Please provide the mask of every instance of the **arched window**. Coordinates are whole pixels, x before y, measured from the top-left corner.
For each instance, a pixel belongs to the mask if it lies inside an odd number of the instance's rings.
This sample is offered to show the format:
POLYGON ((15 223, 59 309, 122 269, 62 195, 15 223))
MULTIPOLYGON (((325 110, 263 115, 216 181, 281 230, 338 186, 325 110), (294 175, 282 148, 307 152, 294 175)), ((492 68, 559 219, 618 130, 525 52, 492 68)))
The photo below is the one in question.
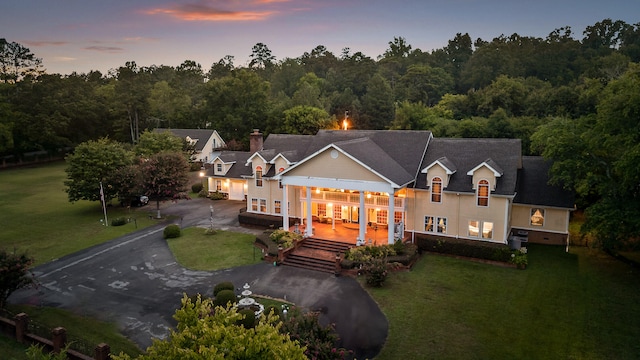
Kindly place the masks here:
POLYGON ((263 182, 262 175, 262 168, 261 166, 257 166, 255 172, 255 183, 256 187, 262 187, 263 182))
POLYGON ((441 203, 442 199, 442 179, 438 177, 434 177, 432 180, 431 189, 431 202, 437 203, 441 203))
POLYGON ((485 207, 488 206, 489 200, 489 182, 486 180, 480 180, 477 187, 477 205, 485 207))

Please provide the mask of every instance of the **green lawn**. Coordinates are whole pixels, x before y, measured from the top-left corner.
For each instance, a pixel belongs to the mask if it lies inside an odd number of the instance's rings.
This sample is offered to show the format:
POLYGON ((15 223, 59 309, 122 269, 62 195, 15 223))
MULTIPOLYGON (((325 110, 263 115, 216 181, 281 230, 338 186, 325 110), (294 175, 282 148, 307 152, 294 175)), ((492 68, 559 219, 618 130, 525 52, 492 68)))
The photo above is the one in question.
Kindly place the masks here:
POLYGON ((148 213, 156 209, 151 205, 131 210, 115 205, 107 209, 108 220, 118 217, 131 218, 131 222, 122 226, 104 226, 101 222, 104 217, 100 202, 79 201, 73 204, 68 202, 63 182, 66 178, 64 161, 52 164, 31 168, 12 169, 0 171, 0 247, 27 251, 35 260, 36 265, 42 264, 63 256, 109 240, 130 232, 156 223, 148 218, 148 213))
POLYGON ((435 255, 424 255, 410 272, 393 273, 381 289, 368 289, 389 319, 390 328, 388 340, 378 359, 637 359, 640 355, 640 292, 637 271, 597 251, 584 248, 572 248, 570 253, 564 253, 564 247, 529 246, 529 268, 524 271, 494 266, 435 255))
POLYGON ((261 262, 261 252, 253 246, 255 239, 255 235, 246 234, 217 230, 214 235, 206 234, 206 230, 202 228, 188 228, 183 230, 181 237, 168 240, 168 244, 178 263, 189 269, 210 271, 258 263, 261 262))

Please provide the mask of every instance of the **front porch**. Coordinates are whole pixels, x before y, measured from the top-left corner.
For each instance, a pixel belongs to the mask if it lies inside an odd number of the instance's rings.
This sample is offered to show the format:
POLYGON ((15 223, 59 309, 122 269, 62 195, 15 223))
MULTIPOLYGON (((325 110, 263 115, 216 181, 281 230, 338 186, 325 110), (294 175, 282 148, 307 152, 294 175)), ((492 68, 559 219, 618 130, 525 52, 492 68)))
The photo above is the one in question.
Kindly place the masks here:
MULTIPOLYGON (((357 245, 359 234, 359 223, 348 223, 340 221, 332 222, 322 222, 315 219, 312 223, 312 236, 313 238, 326 240, 348 244, 353 246, 357 245)), ((372 223, 366 225, 365 236, 361 245, 381 245, 388 244, 388 229, 386 225, 379 225, 372 223)), ((297 231, 302 234, 306 234, 306 225, 297 225, 299 226, 290 228, 290 231, 297 231)))

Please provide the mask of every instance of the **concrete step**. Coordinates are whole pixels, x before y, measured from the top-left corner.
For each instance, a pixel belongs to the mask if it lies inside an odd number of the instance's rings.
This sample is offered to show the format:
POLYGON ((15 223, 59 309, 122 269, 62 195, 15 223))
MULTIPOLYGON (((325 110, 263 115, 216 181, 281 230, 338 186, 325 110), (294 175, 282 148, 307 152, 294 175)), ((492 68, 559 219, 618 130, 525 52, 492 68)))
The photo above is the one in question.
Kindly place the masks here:
POLYGON ((282 263, 282 265, 308 269, 310 270, 319 271, 330 273, 335 273, 335 261, 327 260, 293 253, 288 256, 282 263))

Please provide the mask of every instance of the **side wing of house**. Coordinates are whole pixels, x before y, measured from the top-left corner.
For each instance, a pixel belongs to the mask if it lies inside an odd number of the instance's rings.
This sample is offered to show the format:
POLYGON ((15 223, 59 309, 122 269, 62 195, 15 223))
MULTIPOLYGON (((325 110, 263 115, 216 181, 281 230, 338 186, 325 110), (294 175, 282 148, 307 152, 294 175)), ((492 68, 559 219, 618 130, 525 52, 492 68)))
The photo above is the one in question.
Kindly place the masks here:
POLYGON ((418 234, 502 243, 507 244, 510 226, 509 222, 515 190, 518 169, 521 165, 520 140, 488 139, 434 139, 427 150, 424 166, 414 187, 407 193, 407 228, 414 236, 418 234))
POLYGON ((514 201, 511 223, 513 235, 527 234, 528 242, 559 245, 565 244, 569 233, 570 214, 574 209, 574 195, 558 186, 549 185, 549 170, 552 163, 540 157, 526 156, 523 159, 523 168, 519 174, 518 193, 514 201))
POLYGON ((227 198, 231 200, 246 200, 247 186, 247 177, 251 176, 251 169, 245 165, 250 153, 246 152, 229 151, 223 151, 212 160, 212 170, 213 175, 208 178, 209 192, 219 192, 227 195, 227 198))

